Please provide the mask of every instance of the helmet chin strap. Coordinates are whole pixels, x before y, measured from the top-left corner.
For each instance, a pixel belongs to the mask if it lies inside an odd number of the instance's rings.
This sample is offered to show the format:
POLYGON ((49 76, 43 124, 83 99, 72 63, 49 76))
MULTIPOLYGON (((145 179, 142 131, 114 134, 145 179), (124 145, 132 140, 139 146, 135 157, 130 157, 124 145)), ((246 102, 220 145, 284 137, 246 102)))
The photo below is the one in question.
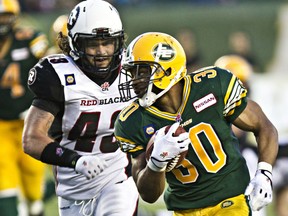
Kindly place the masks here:
POLYGON ((166 88, 156 95, 153 91, 152 93, 153 82, 150 83, 148 87, 147 92, 143 97, 139 99, 139 105, 146 108, 152 105, 156 100, 167 92, 177 81, 179 79, 182 72, 184 68, 183 65, 179 71, 178 71, 176 76, 172 79, 170 83, 166 88))
POLYGON ((79 56, 75 54, 75 51, 73 50, 71 50, 69 54, 70 54, 70 56, 74 59, 72 60, 77 61, 79 58, 79 56))
POLYGON ((141 98, 139 100, 140 107, 141 106, 145 108, 149 107, 150 106, 156 101, 157 97, 157 95, 155 93, 151 92, 148 94, 146 94, 141 98))

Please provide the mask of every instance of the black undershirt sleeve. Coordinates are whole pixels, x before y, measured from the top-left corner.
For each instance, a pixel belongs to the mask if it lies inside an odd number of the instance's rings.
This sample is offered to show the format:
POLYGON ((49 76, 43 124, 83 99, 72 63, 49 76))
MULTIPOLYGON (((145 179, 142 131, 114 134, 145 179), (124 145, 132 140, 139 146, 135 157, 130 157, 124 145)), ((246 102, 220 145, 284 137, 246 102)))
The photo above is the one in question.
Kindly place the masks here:
POLYGON ((56 72, 47 58, 43 58, 30 70, 30 74, 31 80, 28 81, 28 86, 30 90, 34 95, 34 99, 33 100, 32 105, 41 109, 45 111, 49 112, 55 116, 60 110, 63 106, 64 100, 65 100, 64 95, 64 89, 56 72))
POLYGON ((32 105, 38 108, 51 113, 52 115, 56 116, 57 114, 60 110, 60 108, 59 103, 58 103, 51 101, 39 98, 34 98, 33 102, 32 100, 32 105))

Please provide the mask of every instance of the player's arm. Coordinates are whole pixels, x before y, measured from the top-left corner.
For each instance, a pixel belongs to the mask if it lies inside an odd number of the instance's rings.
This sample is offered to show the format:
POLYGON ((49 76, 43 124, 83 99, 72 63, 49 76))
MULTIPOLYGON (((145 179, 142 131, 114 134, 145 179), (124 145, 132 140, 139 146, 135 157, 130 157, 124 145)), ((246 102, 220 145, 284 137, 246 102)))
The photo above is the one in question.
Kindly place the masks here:
POLYGON ((36 159, 40 160, 41 154, 48 143, 55 141, 48 136, 48 132, 57 113, 60 109, 60 104, 64 101, 63 88, 59 79, 55 71, 49 62, 48 59, 44 58, 37 63, 29 72, 28 82, 28 86, 30 90, 35 96, 30 107, 26 118, 24 122, 23 143, 23 147, 25 152, 36 159))
POLYGON ((37 159, 45 163, 58 166, 72 168, 81 173, 88 179, 93 178, 100 173, 101 173, 106 166, 106 162, 94 155, 90 156, 81 156, 76 151, 63 147, 57 142, 52 139, 48 136, 48 132, 57 113, 63 105, 65 99, 64 98, 63 87, 55 71, 47 59, 42 60, 35 67, 30 70, 28 84, 31 91, 35 94, 36 98, 33 100, 32 105, 29 109, 28 114, 25 120, 23 134, 23 140, 22 138, 24 152, 37 159))
POLYGON ((165 133, 166 126, 161 128, 156 132, 154 140, 153 149, 150 157, 146 165, 146 153, 142 153, 136 157, 136 159, 132 161, 132 173, 140 194, 143 200, 147 202, 152 203, 156 201, 160 196, 162 194, 165 187, 165 174, 168 163, 170 161, 182 152, 187 150, 189 145, 191 141, 190 141, 188 132, 183 133, 177 136, 174 136, 178 127, 180 123, 176 122, 171 126, 169 130, 165 133))
POLYGON ((241 114, 237 117, 233 123, 234 124, 241 129, 253 132, 256 138, 258 148, 259 156, 259 161, 257 170, 254 177, 250 182, 245 191, 245 195, 248 197, 249 203, 253 211, 257 211, 272 202, 272 198, 273 194, 272 189, 272 166, 275 162, 278 150, 278 132, 274 126, 266 116, 258 104, 252 100, 248 100, 247 106, 241 114))
POLYGON ((58 166, 72 168, 77 172, 83 174, 88 180, 95 177, 104 170, 107 165, 105 161, 102 160, 95 155, 81 156, 77 152, 67 148, 60 146, 60 144, 52 139, 47 135, 50 128, 54 119, 54 115, 46 111, 35 106, 31 106, 28 112, 28 114, 25 120, 23 134, 23 144, 24 152, 37 159, 45 163, 58 166))
POLYGON ((138 191, 140 195, 143 200, 149 203, 154 203, 160 196, 163 193, 165 185, 165 172, 156 172, 152 170, 147 166, 146 157, 146 153, 145 151, 146 147, 144 144, 146 139, 141 139, 139 130, 140 124, 135 125, 135 120, 141 122, 141 117, 140 112, 136 112, 139 107, 137 103, 132 103, 127 107, 122 110, 115 122, 115 129, 114 134, 121 151, 132 154, 131 161, 132 166, 131 168, 132 172, 132 176, 137 187, 138 191), (128 126, 133 125, 133 128, 128 126))
POLYGON ((23 146, 25 153, 26 153, 35 158, 39 160, 40 160, 41 156, 42 153, 47 144, 54 142, 54 140, 52 139, 47 135, 50 128, 54 119, 54 115, 35 106, 30 106, 29 110, 24 123, 23 140, 23 146))
MULTIPOLYGON (((38 62, 29 72, 28 85, 29 89, 34 93, 35 97, 29 110, 26 118, 24 122, 23 140, 23 146, 24 152, 37 159, 49 164, 70 167, 76 166, 75 165, 74 161, 80 157, 75 153, 69 157, 60 157, 60 155, 64 155, 66 149, 61 149, 60 145, 47 135, 55 117, 63 105, 64 101, 64 92, 63 87, 56 72, 46 57, 38 62), (52 156, 58 147, 59 158, 52 156)), ((67 154, 69 155, 68 151, 67 149, 67 154)))
POLYGON ((251 100, 248 100, 247 106, 241 114, 237 117, 233 123, 234 125, 243 130, 250 131, 254 133, 257 142, 259 155, 259 161, 267 162, 272 165, 274 164, 277 155, 278 149, 278 133, 275 127, 267 117, 264 113, 259 105, 255 102, 251 100))
POLYGON ((165 172, 156 172, 150 169, 146 164, 145 152, 143 152, 135 158, 132 158, 132 172, 133 178, 137 186, 139 194, 143 200, 149 203, 154 203, 160 197, 164 190, 165 186, 165 172))

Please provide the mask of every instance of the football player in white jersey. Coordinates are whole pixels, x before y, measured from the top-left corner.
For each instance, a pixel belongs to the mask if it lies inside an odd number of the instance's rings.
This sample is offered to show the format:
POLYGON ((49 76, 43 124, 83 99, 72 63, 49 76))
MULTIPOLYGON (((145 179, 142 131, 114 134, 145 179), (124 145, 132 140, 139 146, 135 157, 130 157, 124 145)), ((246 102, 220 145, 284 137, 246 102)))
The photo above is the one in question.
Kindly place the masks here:
POLYGON ((23 148, 26 153, 45 163, 54 165, 56 188, 60 216, 73 215, 87 215, 100 216, 104 215, 123 216, 131 216, 137 214, 138 192, 133 180, 126 171, 129 163, 128 156, 119 149, 114 139, 114 121, 122 108, 128 105, 128 101, 121 100, 118 90, 119 74, 124 43, 124 31, 122 27, 122 23, 117 10, 110 3, 100 0, 89 0, 78 3, 70 14, 68 20, 68 38, 62 35, 59 44, 64 54, 55 54, 42 59, 30 71, 28 84, 35 96, 25 121, 23 137, 23 148))

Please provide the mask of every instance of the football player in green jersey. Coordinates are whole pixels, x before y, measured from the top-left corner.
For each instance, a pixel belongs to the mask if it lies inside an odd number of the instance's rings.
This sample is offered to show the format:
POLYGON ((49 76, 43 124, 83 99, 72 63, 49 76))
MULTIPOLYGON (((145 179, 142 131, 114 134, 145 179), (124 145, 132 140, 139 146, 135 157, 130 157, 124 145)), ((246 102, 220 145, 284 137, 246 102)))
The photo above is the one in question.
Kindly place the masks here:
POLYGON ((19 3, 15 0, 2 0, 0 3, 0 95, 0 189, 0 215, 11 216, 17 216, 17 211, 19 188, 21 188, 21 196, 29 203, 31 215, 39 215, 44 210, 42 202, 44 173, 44 165, 38 161, 25 154, 22 149, 22 134, 24 122, 23 115, 30 105, 33 97, 32 93, 28 90, 27 83, 29 69, 43 56, 48 47, 48 41, 45 35, 39 32, 22 27, 18 27, 15 23, 20 12, 19 3))
POLYGON ((148 32, 137 37, 128 46, 123 65, 123 73, 127 78, 127 82, 118 84, 123 99, 131 99, 133 89, 138 98, 120 113, 115 124, 115 135, 122 150, 132 154, 132 173, 142 199, 147 202, 152 203, 156 201, 165 189, 165 180, 169 184, 163 196, 168 210, 173 210, 175 216, 215 215, 220 216, 246 216, 251 215, 251 209, 258 210, 272 201, 272 167, 278 151, 278 132, 257 103, 247 98, 247 91, 238 78, 227 70, 216 67, 207 67, 186 75, 186 59, 184 50, 178 41, 170 35, 157 32, 148 32), (253 132, 257 141, 259 154, 258 168, 254 178, 250 181, 249 173, 245 160, 239 151, 239 143, 231 128, 232 124, 244 130, 253 132), (180 165, 168 172, 166 168, 169 161, 177 158, 179 154, 188 149, 188 153, 180 165), (155 132, 154 148, 147 162, 145 154, 147 143, 155 132), (187 132, 177 137, 172 136, 180 124, 187 132), (166 135, 163 131, 166 125, 172 125, 166 135))

